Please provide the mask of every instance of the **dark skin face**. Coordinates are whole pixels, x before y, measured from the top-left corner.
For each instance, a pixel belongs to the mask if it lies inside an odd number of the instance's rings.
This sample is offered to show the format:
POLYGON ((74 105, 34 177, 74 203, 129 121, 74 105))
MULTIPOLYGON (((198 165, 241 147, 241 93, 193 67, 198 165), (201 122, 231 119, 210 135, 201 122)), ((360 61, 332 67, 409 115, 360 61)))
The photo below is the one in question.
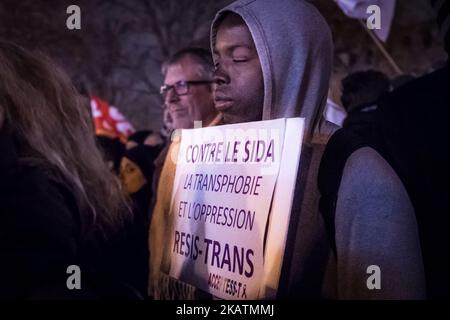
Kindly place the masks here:
POLYGON ((262 120, 262 115, 264 96, 264 88, 262 71, 260 61, 250 32, 247 26, 240 16, 233 14, 228 14, 220 24, 218 30, 213 54, 215 63, 215 71, 214 78, 216 83, 214 92, 216 109, 223 113, 223 119, 225 123, 229 124, 262 120))

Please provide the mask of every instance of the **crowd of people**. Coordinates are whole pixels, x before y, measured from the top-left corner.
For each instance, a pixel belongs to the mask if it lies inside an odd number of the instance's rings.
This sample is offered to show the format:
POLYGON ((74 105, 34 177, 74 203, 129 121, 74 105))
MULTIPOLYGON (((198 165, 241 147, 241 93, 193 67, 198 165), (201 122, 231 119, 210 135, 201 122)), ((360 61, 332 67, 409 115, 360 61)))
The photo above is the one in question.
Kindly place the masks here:
MULTIPOLYGON (((129 136, 125 144, 119 140, 95 135, 90 110, 62 69, 45 56, 0 39, 0 298, 37 299, 212 299, 210 295, 189 284, 169 276, 170 261, 164 253, 174 221, 170 208, 181 136, 170 134, 180 129, 191 129, 199 120, 203 127, 285 118, 300 117, 305 118, 305 130, 278 298, 351 299, 416 299, 449 298, 450 280, 446 275, 450 198, 450 153, 445 146, 448 134, 444 123, 450 115, 450 68, 449 64, 431 73, 418 78, 406 77, 393 81, 379 71, 367 70, 350 74, 342 80, 341 102, 347 113, 343 126, 334 133, 327 144, 316 143, 324 123, 323 115, 333 64, 333 43, 328 25, 315 7, 307 1, 291 0, 246 1, 238 0, 218 12, 211 24, 211 50, 202 48, 184 48, 168 58, 163 67, 162 97, 164 104, 164 132, 139 131, 129 136), (369 290, 366 282, 369 265, 378 265, 383 272, 381 290, 369 290), (81 291, 67 288, 67 267, 77 265, 82 271, 81 291)), ((450 50, 449 1, 431 1, 436 10, 446 50, 450 50)), ((291 143, 300 143, 292 136, 291 143)))

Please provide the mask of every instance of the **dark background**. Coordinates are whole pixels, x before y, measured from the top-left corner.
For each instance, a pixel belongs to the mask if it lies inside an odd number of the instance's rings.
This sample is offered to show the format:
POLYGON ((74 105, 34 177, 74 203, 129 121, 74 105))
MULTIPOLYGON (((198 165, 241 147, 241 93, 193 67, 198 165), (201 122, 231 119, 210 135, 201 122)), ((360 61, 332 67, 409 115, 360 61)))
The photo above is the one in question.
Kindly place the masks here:
MULTIPOLYGON (((158 129, 161 125, 162 117, 159 90, 162 80, 160 71, 162 62, 175 51, 188 45, 209 46, 209 27, 216 11, 232 1, 216 0, 84 0, 80 1, 36 0, 0 0, 0 37, 16 42, 28 48, 44 51, 58 62, 69 74, 77 85, 87 87, 89 92, 105 99, 117 106, 137 129, 151 128, 158 129), (71 3, 81 7, 81 30, 67 30, 66 23, 68 16, 66 10, 71 3)), ((427 0, 398 0, 390 36, 385 47, 404 72, 420 75, 435 69, 445 58, 435 23, 432 9, 427 0)), ((336 89, 340 79, 350 72, 370 68, 382 70, 392 77, 395 73, 358 22, 345 16, 332 0, 311 0, 325 17, 332 29, 335 47, 335 62, 332 85, 336 89)))

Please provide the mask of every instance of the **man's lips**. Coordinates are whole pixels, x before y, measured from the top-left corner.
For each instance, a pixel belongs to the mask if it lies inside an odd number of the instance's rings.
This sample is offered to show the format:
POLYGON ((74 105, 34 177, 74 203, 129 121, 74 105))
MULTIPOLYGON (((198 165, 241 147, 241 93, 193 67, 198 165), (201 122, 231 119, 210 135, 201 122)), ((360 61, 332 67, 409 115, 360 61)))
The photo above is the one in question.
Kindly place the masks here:
POLYGON ((215 106, 218 111, 224 111, 232 107, 233 103, 233 100, 230 98, 224 96, 216 95, 214 101, 215 99, 215 106))
POLYGON ((173 108, 169 111, 173 114, 185 113, 186 112, 186 108, 182 107, 175 107, 177 108, 173 108))

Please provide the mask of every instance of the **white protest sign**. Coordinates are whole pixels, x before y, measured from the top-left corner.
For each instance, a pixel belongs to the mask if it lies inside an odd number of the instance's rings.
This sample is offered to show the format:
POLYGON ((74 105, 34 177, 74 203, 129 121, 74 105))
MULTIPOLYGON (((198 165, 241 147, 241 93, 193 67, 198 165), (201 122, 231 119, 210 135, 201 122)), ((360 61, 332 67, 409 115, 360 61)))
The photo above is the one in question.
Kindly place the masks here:
POLYGON ((170 214, 174 220, 170 243, 168 247, 170 256, 170 275, 195 286, 220 298, 229 299, 254 299, 273 296, 276 292, 283 255, 295 182, 299 159, 303 134, 303 119, 296 118, 256 122, 188 130, 183 130, 179 151, 170 214), (287 142, 286 129, 295 140, 295 146, 291 147, 287 142), (286 184, 282 181, 278 181, 280 173, 285 176, 286 184), (274 223, 268 224, 273 219, 274 223))

